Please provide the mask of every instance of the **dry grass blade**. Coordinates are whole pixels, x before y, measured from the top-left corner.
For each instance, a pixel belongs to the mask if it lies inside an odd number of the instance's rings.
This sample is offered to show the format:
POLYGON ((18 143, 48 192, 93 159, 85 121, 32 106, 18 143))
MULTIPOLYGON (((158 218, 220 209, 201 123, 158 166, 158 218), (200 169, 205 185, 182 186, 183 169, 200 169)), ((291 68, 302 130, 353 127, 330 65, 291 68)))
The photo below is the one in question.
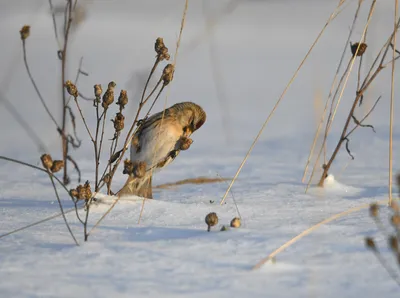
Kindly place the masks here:
POLYGON ((389 205, 393 204, 392 203, 392 191, 393 169, 393 131, 394 109, 394 97, 395 75, 396 48, 397 28, 398 4, 398 0, 395 0, 394 24, 394 33, 392 43, 392 64, 391 83, 391 87, 390 110, 390 121, 389 144, 389 205))
POLYGON ((310 54, 330 23, 338 14, 337 12, 340 7, 346 0, 341 1, 329 17, 324 26, 311 46, 295 72, 288 83, 268 116, 263 124, 254 140, 244 158, 232 180, 227 189, 223 197, 220 202, 220 206, 223 204, 230 190, 247 160, 250 154, 269 121, 272 116, 289 88, 297 76, 300 70, 309 56, 310 54))
POLYGON ((154 187, 154 188, 159 189, 167 189, 176 186, 188 184, 203 184, 221 182, 231 180, 231 178, 223 178, 219 176, 218 178, 213 178, 200 176, 200 177, 193 178, 189 178, 170 183, 161 184, 154 187))
MULTIPOLYGON (((370 208, 370 203, 355 207, 336 214, 328 218, 323 220, 309 228, 305 230, 281 246, 259 262, 251 270, 255 270, 260 268, 270 260, 290 246, 305 236, 316 230, 318 228, 323 225, 350 214, 361 210, 370 208)), ((377 202, 379 204, 384 204, 388 202, 388 200, 382 200, 377 202)))
MULTIPOLYGON (((329 102, 331 98, 339 73, 341 67, 347 50, 348 50, 348 46, 351 37, 354 30, 355 26, 363 0, 361 0, 358 4, 353 21, 349 34, 343 49, 339 64, 336 71, 334 78, 332 82, 328 97, 325 104, 324 110, 322 114, 321 119, 317 128, 314 138, 313 143, 311 147, 308 159, 303 173, 302 182, 304 183, 305 178, 307 173, 309 164, 311 161, 319 134, 325 119, 325 117, 329 102)), ((326 143, 324 146, 324 154, 326 151, 326 143)), ((331 110, 333 105, 333 101, 332 99, 331 110)), ((341 82, 339 82, 340 87, 341 82)))

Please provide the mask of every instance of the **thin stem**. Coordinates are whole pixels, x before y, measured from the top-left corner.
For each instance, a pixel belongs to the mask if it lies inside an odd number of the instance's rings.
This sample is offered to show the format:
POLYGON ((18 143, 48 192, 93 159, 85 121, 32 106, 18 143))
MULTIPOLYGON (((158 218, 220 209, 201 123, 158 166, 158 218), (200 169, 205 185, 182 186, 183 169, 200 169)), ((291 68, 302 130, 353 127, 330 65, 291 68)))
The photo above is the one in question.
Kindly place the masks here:
POLYGON ((389 148, 389 206, 392 202, 392 191, 393 169, 393 132, 394 110, 394 94, 395 78, 396 44, 397 31, 396 24, 397 17, 398 11, 398 0, 395 0, 394 27, 394 33, 392 43, 392 61, 391 84, 391 88, 390 111, 390 117, 389 148))
POLYGON ((48 170, 47 172, 48 174, 52 184, 57 200, 59 204, 60 210, 68 230, 76 245, 79 246, 79 244, 74 235, 69 225, 65 215, 61 201, 56 187, 54 181, 53 176, 48 170))
POLYGON ((78 109, 82 120, 91 140, 93 142, 95 141, 91 133, 84 116, 79 104, 79 103, 76 97, 74 97, 74 100, 78 109))
POLYGON ((28 75, 35 90, 45 110, 58 129, 59 127, 57 123, 57 122, 52 114, 49 109, 43 98, 35 81, 31 73, 29 65, 27 60, 26 45, 25 40, 22 40, 23 50, 23 58, 26 70, 27 70, 28 75))

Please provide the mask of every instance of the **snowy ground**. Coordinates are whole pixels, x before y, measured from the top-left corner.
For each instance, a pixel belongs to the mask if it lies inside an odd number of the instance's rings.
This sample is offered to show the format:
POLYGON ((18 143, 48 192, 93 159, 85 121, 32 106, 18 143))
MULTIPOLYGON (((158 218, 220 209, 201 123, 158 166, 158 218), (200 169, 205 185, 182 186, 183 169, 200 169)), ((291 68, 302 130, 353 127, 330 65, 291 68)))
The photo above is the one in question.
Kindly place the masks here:
MULTIPOLYGON (((342 172, 349 158, 345 151, 340 154, 332 170, 338 182, 323 191, 313 188, 305 195, 301 178, 320 110, 314 107, 314 95, 320 91, 326 96, 350 26, 357 1, 352 2, 328 29, 274 116, 245 166, 232 190, 243 218, 241 229, 219 232, 221 225, 227 225, 237 213, 231 195, 223 207, 218 204, 226 189, 226 183, 181 186, 171 189, 156 190, 154 201, 147 201, 141 223, 137 224, 141 202, 121 201, 85 244, 82 240, 82 229, 73 214, 68 214, 74 233, 79 236, 80 247, 74 246, 63 222, 60 218, 0 239, 0 297, 288 297, 398 297, 399 289, 364 245, 364 236, 376 236, 386 259, 394 263, 383 239, 365 209, 321 227, 277 256, 276 264, 268 263, 257 271, 250 271, 261 259, 308 227, 338 212, 387 197, 388 163, 388 104, 390 93, 389 70, 384 73, 366 96, 366 107, 371 106, 377 96, 382 95, 382 101, 370 119, 377 131, 359 130, 352 140, 351 147, 356 159, 342 172), (212 210, 218 214, 220 223, 208 234, 203 217, 212 210)), ((167 104, 190 100, 202 105, 207 113, 207 123, 192 136, 195 142, 190 150, 181 154, 175 162, 155 177, 155 185, 200 176, 233 176, 258 130, 291 76, 338 1, 260 1, 235 1, 228 10, 229 1, 190 1, 175 77, 170 90, 167 104), (206 35, 206 19, 218 18, 218 24, 206 35)), ((128 110, 133 114, 141 88, 154 59, 153 43, 161 35, 173 54, 178 33, 184 1, 87 1, 88 15, 71 39, 69 73, 73 80, 80 56, 84 57, 83 68, 91 75, 80 80, 78 86, 82 93, 91 94, 93 84, 117 81, 117 90, 127 89, 131 100, 128 110)), ((0 37, 3 43, 0 59, 0 101, 10 100, 42 140, 47 151, 55 155, 59 152, 60 141, 48 117, 42 110, 24 69, 18 30, 25 24, 31 25, 31 35, 27 41, 28 57, 32 71, 44 96, 55 115, 59 116, 59 69, 51 17, 45 0, 18 0, 0 2, 0 37)), ((58 212, 58 205, 47 176, 29 169, 0 161, 0 235, 58 212)), ((0 110, 1 141, 0 154, 38 164, 41 152, 2 104, 0 110)), ((370 64, 392 25, 393 12, 392 3, 379 1, 371 24, 366 62, 370 64)), ((93 160, 90 143, 84 135, 82 123, 78 121, 80 135, 84 140, 82 147, 72 154, 81 166, 84 178, 93 181, 93 160)), ((328 144, 330 150, 333 146, 354 93, 355 72, 352 74, 328 144)), ((368 9, 367 4, 359 15, 363 22, 356 28, 353 42, 361 36, 368 9)), ((101 205, 94 208, 90 222, 99 218, 108 206, 101 205)), ((394 147, 400 146, 399 126, 396 122, 394 147)), ((398 170, 399 150, 394 151, 394 168, 398 170)), ((83 107, 87 116, 94 111, 89 103, 83 107)), ((116 184, 123 185, 125 177, 119 173, 116 184)), ((65 208, 72 207, 66 196, 62 196, 65 208)), ((165 95, 154 110, 161 110, 165 95)), ((93 117, 88 116, 89 123, 93 125, 93 117)))

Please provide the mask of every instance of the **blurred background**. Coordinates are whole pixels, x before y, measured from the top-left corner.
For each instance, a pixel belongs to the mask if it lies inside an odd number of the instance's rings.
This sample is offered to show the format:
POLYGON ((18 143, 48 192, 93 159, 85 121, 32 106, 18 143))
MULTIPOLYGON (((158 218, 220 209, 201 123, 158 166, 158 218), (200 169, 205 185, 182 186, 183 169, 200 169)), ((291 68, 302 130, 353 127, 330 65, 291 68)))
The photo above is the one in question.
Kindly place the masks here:
MULTIPOLYGON (((180 156, 160 177, 165 180, 175 180, 168 175, 179 178, 179 167, 190 165, 193 158, 204 160, 204 168, 193 169, 193 174, 215 175, 215 171, 232 176, 262 124, 291 77, 339 1, 299 0, 250 0, 212 1, 190 1, 177 62, 174 80, 155 106, 154 112, 161 111, 167 99, 167 106, 183 101, 193 101, 203 106, 207 113, 207 122, 193 137, 194 143, 191 149, 180 156)), ((104 90, 110 80, 117 82, 116 95, 122 89, 127 90, 130 101, 125 111, 126 127, 133 119, 144 84, 155 58, 154 43, 157 37, 163 37, 173 59, 185 1, 85 0, 79 0, 68 48, 67 79, 75 80, 80 59, 83 58, 82 69, 90 76, 81 76, 77 85, 80 92, 92 98, 94 84, 102 84, 104 90)), ((15 111, 43 143, 47 152, 59 152, 61 140, 50 119, 43 109, 24 68, 21 42, 19 31, 23 25, 31 25, 31 33, 27 41, 27 57, 32 73, 45 100, 57 120, 61 122, 61 64, 57 57, 58 45, 55 38, 51 11, 47 0, 0 1, 0 19, 2 47, 0 58, 0 154, 37 163, 39 159, 38 145, 33 136, 16 121, 15 111)), ((271 160, 290 159, 299 169, 303 167, 349 31, 358 1, 348 0, 343 12, 330 24, 268 125, 254 154, 271 160)), ((368 122, 374 124, 378 133, 360 129, 351 145, 355 153, 360 149, 366 150, 374 142, 386 142, 388 133, 388 102, 390 98, 390 68, 383 73, 366 95, 364 107, 360 108, 360 114, 366 112, 380 94, 383 99, 368 122)), ((362 73, 366 74, 375 56, 393 28, 393 4, 389 1, 380 1, 371 22, 367 40, 368 48, 362 73)), ((329 146, 333 146, 355 93, 356 72, 354 67, 333 127, 333 134, 329 146)), ((77 116, 78 133, 83 146, 72 153, 87 174, 93 166, 92 147, 80 120, 77 116)), ((370 4, 364 4, 351 41, 356 42, 361 36, 370 4)), ((95 125, 95 114, 91 102, 82 102, 82 108, 91 127, 95 125)), ((66 1, 54 0, 57 24, 62 28, 62 8, 66 1)), ((150 85, 154 85, 164 65, 162 64, 150 85)), ((109 124, 106 138, 112 138, 113 126, 109 124)), ((250 163, 244 173, 261 165, 250 163)), ((349 49, 344 60, 346 66, 350 56, 349 49)), ((388 152, 381 152, 380 158, 384 161, 388 152)), ((396 114, 400 107, 396 104, 396 114)))

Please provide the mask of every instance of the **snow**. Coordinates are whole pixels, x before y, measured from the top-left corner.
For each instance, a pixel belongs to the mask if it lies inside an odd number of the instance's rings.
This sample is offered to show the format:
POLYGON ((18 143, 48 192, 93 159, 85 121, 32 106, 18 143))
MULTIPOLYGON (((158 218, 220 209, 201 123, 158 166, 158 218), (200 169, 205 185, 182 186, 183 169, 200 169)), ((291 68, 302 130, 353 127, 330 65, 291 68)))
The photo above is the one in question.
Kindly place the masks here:
MULTIPOLYGON (((228 225, 237 214, 231 193, 223 206, 219 205, 228 183, 190 184, 154 191, 155 200, 146 200, 142 220, 138 223, 142 200, 134 197, 122 199, 89 238, 89 242, 83 242, 82 228, 73 212, 66 215, 81 246, 75 247, 61 217, 0 239, 0 292, 2 297, 336 297, 398 297, 399 288, 364 244, 364 236, 375 237, 385 259, 395 267, 395 261, 365 208, 322 226, 277 255, 275 263, 269 262, 258 270, 251 270, 260 260, 310 226, 347 209, 387 198, 388 164, 388 118, 390 91, 389 70, 384 71, 365 97, 366 106, 358 112, 365 112, 381 94, 382 100, 369 120, 376 127, 376 135, 369 129, 359 129, 349 143, 355 160, 343 171, 350 158, 343 147, 335 162, 324 190, 312 185, 307 194, 301 179, 321 110, 314 106, 314 94, 320 90, 326 98, 357 3, 351 0, 349 6, 329 27, 285 97, 252 153, 232 189, 233 194, 243 219, 241 228, 220 232, 221 225, 228 225), (207 234, 204 219, 208 212, 218 213, 219 223, 207 234)), ((193 137, 193 146, 153 179, 155 185, 199 176, 218 177, 233 177, 256 134, 290 78, 338 1, 236 1, 232 9, 223 14, 229 1, 189 1, 189 9, 176 69, 167 104, 190 100, 200 104, 207 113, 207 122, 193 137), (218 17, 218 23, 207 36, 205 17, 218 17), (227 105, 221 104, 221 97, 226 99, 227 105)), ((89 96, 95 83, 105 85, 113 79, 117 84, 116 90, 127 89, 130 100, 125 116, 135 111, 138 96, 154 59, 153 44, 159 35, 174 54, 184 1, 87 1, 88 16, 70 40, 69 78, 74 78, 80 57, 84 56, 83 69, 90 74, 79 81, 78 89, 89 96)), ((19 0, 0 2, 0 35, 3 45, 0 61, 0 101, 10 100, 42 140, 49 153, 57 155, 60 149, 60 140, 50 120, 42 109, 24 68, 18 30, 25 24, 31 24, 31 35, 27 41, 29 63, 38 85, 51 109, 59 119, 59 62, 56 57, 57 47, 46 0, 19 0)), ((0 235, 57 213, 59 208, 47 175, 22 166, 0 161, 0 235)), ((0 154, 38 165, 41 152, 2 104, 0 114, 1 137, 0 154)), ((366 63, 370 64, 392 27, 393 3, 378 1, 369 32, 366 63)), ((78 133, 83 141, 82 147, 71 153, 81 167, 83 179, 93 181, 94 166, 91 145, 79 120, 78 133)), ((328 143, 328 153, 333 149, 353 97, 356 76, 353 72, 336 117, 328 143)), ((90 223, 94 224, 109 207, 114 199, 103 195, 91 211, 90 223)), ((369 7, 364 5, 352 41, 360 38, 369 7)), ((82 106, 90 126, 94 125, 91 103, 82 106)), ((395 123, 394 148, 400 146, 399 125, 395 123)), ((118 172, 115 189, 124 184, 125 176, 118 172)), ((394 167, 397 173, 400 152, 394 149, 394 167)), ((60 189, 65 209, 71 208, 72 204, 60 189)), ((152 111, 161 111, 165 99, 164 95, 152 111)), ((395 115, 399 114, 400 105, 395 104, 395 115)), ((383 220, 389 211, 383 205, 383 220)), ((112 136, 111 124, 106 136, 112 136)))

